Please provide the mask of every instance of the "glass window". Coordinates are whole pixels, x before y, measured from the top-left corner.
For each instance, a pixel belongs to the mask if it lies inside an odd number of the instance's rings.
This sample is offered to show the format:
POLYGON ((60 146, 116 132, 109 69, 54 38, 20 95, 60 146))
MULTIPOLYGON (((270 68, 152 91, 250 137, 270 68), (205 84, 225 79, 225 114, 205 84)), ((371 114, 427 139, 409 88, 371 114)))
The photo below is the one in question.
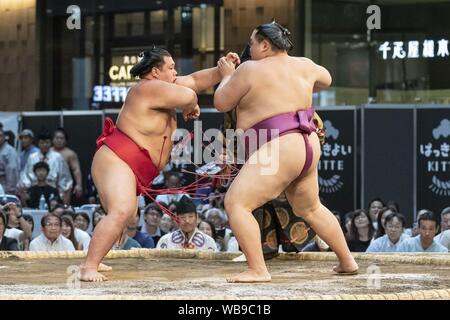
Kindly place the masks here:
POLYGON ((155 11, 151 11, 150 14, 150 32, 153 34, 161 34, 165 32, 167 20, 167 14, 166 10, 159 10, 155 11))

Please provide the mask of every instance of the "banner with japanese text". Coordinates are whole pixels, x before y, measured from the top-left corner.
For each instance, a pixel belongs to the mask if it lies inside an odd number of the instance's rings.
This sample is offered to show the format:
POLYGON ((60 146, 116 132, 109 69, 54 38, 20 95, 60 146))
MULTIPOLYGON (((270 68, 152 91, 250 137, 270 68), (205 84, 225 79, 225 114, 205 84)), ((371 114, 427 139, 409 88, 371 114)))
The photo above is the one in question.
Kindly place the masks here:
POLYGON ((319 164, 319 180, 320 196, 323 200, 326 206, 331 210, 337 210, 342 214, 355 209, 356 201, 356 163, 355 158, 356 154, 355 135, 357 134, 355 117, 356 109, 338 110, 320 110, 319 108, 318 112, 322 119, 326 130, 326 136, 325 143, 322 147, 322 152, 319 164))
POLYGON ((417 210, 427 208, 439 214, 443 208, 450 206, 450 110, 448 109, 417 109, 417 210))

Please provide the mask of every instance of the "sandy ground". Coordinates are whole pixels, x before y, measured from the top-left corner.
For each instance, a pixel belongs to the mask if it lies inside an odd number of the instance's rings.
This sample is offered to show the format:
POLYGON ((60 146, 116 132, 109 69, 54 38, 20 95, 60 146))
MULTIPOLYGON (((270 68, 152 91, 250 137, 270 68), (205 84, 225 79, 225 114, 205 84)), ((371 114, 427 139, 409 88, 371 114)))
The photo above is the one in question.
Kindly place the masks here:
POLYGON ((10 259, 0 260, 0 295, 41 295, 50 297, 116 295, 125 295, 143 298, 212 297, 229 297, 233 298, 250 297, 290 298, 294 296, 339 295, 343 294, 368 295, 409 292, 420 290, 450 289, 450 266, 439 266, 386 263, 373 264, 368 261, 360 261, 360 274, 355 276, 336 276, 331 271, 335 261, 302 261, 274 259, 267 263, 273 278, 272 282, 260 284, 230 284, 224 280, 228 276, 244 270, 247 264, 228 261, 185 259, 121 258, 104 261, 115 269, 111 272, 105 273, 110 281, 103 283, 78 283, 73 273, 82 259, 46 259, 28 260, 10 259))

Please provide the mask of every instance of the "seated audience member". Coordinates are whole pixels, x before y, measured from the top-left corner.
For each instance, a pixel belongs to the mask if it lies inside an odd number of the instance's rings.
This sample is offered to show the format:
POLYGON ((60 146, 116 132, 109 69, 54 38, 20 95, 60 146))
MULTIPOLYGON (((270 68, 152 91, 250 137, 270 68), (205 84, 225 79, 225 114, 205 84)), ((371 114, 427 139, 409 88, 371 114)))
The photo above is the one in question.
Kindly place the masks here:
POLYGON ((419 235, 405 240, 397 247, 397 252, 424 252, 447 253, 449 249, 445 247, 434 240, 438 227, 438 218, 433 212, 428 210, 420 214, 418 221, 419 235))
POLYGON ((92 225, 92 233, 99 222, 100 222, 102 218, 106 216, 106 212, 104 211, 103 207, 99 206, 94 210, 93 214, 92 225))
MULTIPOLYGON (((386 231, 386 234, 374 240, 369 246, 366 252, 395 252, 403 240, 410 238, 403 233, 406 220, 402 214, 390 211, 391 213, 387 215, 384 221, 383 225, 386 231)), ((391 209, 388 209, 384 212, 387 212, 391 209)), ((380 215, 382 214, 380 211, 380 215)))
POLYGON ((61 217, 62 221, 61 230, 61 234, 66 238, 70 240, 74 246, 76 250, 82 250, 82 247, 76 240, 74 232, 75 229, 73 221, 69 216, 65 215, 61 217))
POLYGON ((373 238, 374 232, 374 228, 371 219, 371 215, 367 214, 364 210, 356 210, 351 221, 350 230, 350 238, 347 242, 349 248, 351 252, 365 252, 369 246, 373 238))
POLYGON ((61 202, 59 191, 53 187, 48 184, 47 179, 50 169, 48 163, 41 161, 34 164, 33 169, 37 181, 36 184, 27 189, 26 198, 26 202, 29 208, 40 209, 41 204, 40 203, 41 197, 44 196, 45 202, 45 209, 51 208, 51 201, 61 202))
POLYGON ((197 227, 197 216, 196 207, 190 198, 184 197, 178 202, 176 214, 179 220, 179 229, 163 236, 161 238, 157 244, 157 248, 163 249, 182 248, 189 249, 206 250, 217 251, 217 247, 214 239, 201 231, 197 227))
POLYGON ((441 237, 444 233, 445 231, 450 230, 450 207, 445 207, 441 212, 441 217, 440 222, 441 220, 440 228, 440 232, 435 238, 435 239, 437 242, 441 242, 441 237))
POLYGON ((90 219, 89 215, 85 212, 77 212, 74 217, 74 226, 77 228, 82 230, 83 231, 87 232, 90 223, 90 219))
POLYGON ((377 216, 377 229, 375 235, 375 239, 379 238, 385 235, 386 234, 385 227, 385 220, 387 216, 395 212, 396 212, 389 208, 385 207, 379 211, 379 212, 377 216))
MULTIPOLYGON (((164 234, 172 232, 176 228, 176 224, 168 214, 163 214, 162 218, 161 219, 160 224, 159 226, 162 232, 164 232, 164 234)), ((171 211, 175 213, 176 211, 177 210, 173 211, 171 211)))
POLYGON ((61 229, 62 221, 61 217, 53 213, 49 213, 44 215, 41 220, 42 234, 37 237, 31 241, 30 246, 30 251, 75 251, 75 248, 73 244, 70 240, 65 238, 61 233, 61 229))
POLYGON ((147 234, 153 238, 154 243, 158 243, 159 239, 165 234, 160 228, 160 222, 163 214, 161 209, 154 203, 151 203, 144 208, 144 224, 141 229, 141 232, 147 234))
POLYGON ((65 209, 67 210, 62 211, 61 216, 60 214, 61 217, 65 216, 71 219, 74 227, 74 235, 77 242, 79 246, 78 248, 81 250, 88 250, 91 239, 90 235, 87 232, 80 229, 75 226, 74 219, 75 215, 76 215, 73 210, 65 209))
POLYGON ((218 242, 217 240, 217 236, 216 231, 214 226, 211 221, 206 220, 204 220, 198 223, 198 229, 209 236, 215 240, 217 248, 217 251, 224 251, 224 249, 223 240, 222 242, 218 242))
POLYGON ((7 225, 7 219, 6 214, 0 211, 0 251, 18 251, 19 249, 17 240, 9 237, 5 236, 5 232, 7 225))
POLYGON ((450 230, 446 230, 443 232, 441 232, 438 243, 439 243, 445 247, 449 250, 450 250, 450 230))
POLYGON ((138 249, 142 247, 141 246, 137 241, 127 235, 128 231, 127 227, 125 227, 122 233, 113 247, 112 250, 130 250, 134 248, 138 249))
POLYGON ((24 219, 21 208, 19 204, 13 203, 8 203, 0 208, 2 212, 6 213, 7 223, 6 229, 4 235, 9 238, 17 239, 16 240, 18 244, 19 250, 23 250, 28 244, 28 239, 31 239, 32 235, 32 228, 30 224, 24 219))
POLYGON ((139 225, 141 214, 140 210, 138 207, 136 216, 129 222, 127 226, 127 230, 128 236, 138 242, 142 248, 154 248, 155 246, 154 242, 152 237, 147 234, 140 231, 139 230, 139 225))

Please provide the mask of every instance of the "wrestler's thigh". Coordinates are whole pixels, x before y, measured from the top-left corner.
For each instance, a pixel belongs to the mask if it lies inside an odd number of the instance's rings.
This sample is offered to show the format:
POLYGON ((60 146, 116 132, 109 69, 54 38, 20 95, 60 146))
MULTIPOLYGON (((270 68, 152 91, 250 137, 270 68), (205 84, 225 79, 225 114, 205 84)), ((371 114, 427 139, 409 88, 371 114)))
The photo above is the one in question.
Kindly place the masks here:
POLYGON ((310 142, 313 148, 313 159, 312 164, 308 171, 302 176, 292 181, 286 189, 286 196, 293 209, 294 213, 298 216, 305 216, 316 209, 320 204, 318 177, 318 162, 320 158, 320 144, 318 138, 314 133, 310 137, 310 142))
POLYGON ((300 134, 293 133, 279 138, 278 145, 274 140, 264 145, 251 156, 241 169, 238 175, 234 180, 227 193, 225 201, 229 205, 238 204, 248 209, 252 210, 279 196, 291 182, 298 176, 305 161, 304 148, 304 141, 300 134), (278 152, 278 156, 272 157, 269 166, 266 161, 265 155, 272 154, 278 152), (262 161, 258 160, 265 159, 262 161))
POLYGON ((102 146, 95 154, 92 165, 92 177, 100 198, 102 205, 108 213, 119 213, 134 214, 137 209, 136 184, 136 179, 134 173, 124 161, 119 158, 106 146, 102 146))

